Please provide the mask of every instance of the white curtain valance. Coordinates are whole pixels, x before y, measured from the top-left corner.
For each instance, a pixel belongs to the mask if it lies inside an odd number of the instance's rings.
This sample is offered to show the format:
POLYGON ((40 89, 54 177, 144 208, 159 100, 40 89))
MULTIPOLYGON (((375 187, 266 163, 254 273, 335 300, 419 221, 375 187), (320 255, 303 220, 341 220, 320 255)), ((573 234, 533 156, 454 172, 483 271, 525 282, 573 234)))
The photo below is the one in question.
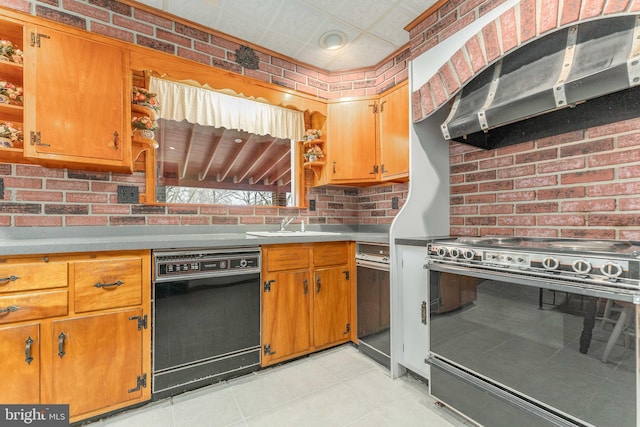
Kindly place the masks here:
POLYGON ((157 94, 157 98, 160 104, 159 118, 177 121, 186 120, 191 123, 207 126, 221 127, 249 132, 259 135, 270 135, 276 138, 298 140, 302 140, 304 133, 304 113, 248 99, 224 94, 204 87, 159 78, 151 77, 149 84, 149 91, 157 94))

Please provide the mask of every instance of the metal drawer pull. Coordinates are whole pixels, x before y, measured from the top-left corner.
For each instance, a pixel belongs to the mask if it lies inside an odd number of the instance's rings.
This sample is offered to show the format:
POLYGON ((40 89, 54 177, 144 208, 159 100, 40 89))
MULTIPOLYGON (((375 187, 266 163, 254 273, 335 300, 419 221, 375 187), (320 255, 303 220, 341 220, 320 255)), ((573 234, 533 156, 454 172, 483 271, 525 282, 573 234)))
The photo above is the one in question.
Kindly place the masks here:
POLYGON ((58 347, 59 351, 58 352, 58 356, 61 358, 66 354, 64 350, 64 346, 66 335, 63 333, 65 332, 61 332, 58 337, 58 347))
POLYGON ((20 277, 13 275, 11 275, 11 276, 3 278, 0 278, 0 282, 4 282, 15 281, 19 279, 20 277))
POLYGON ((112 288, 121 286, 125 282, 118 280, 117 282, 105 284, 99 282, 93 285, 94 287, 99 288, 112 288))
POLYGON ((5 307, 7 308, 0 309, 0 314, 8 314, 8 313, 17 311, 18 310, 22 307, 10 305, 12 306, 5 307))
POLYGON ((25 344, 25 360, 29 365, 33 360, 33 358, 31 354, 31 346, 34 341, 30 336, 29 336, 25 344))

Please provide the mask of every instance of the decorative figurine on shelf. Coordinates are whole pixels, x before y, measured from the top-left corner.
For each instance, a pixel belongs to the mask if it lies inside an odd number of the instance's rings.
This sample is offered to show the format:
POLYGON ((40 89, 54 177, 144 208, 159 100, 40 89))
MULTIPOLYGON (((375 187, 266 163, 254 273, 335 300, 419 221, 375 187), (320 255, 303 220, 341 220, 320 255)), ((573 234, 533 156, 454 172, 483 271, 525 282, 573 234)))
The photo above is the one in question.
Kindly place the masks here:
POLYGON ((0 122, 0 147, 11 148, 17 145, 22 143, 23 139, 23 132, 20 128, 14 127, 13 123, 5 122, 0 122))
POLYGON ((311 147, 304 153, 305 162, 313 162, 318 160, 319 159, 324 157, 323 153, 321 149, 318 145, 315 145, 311 147))
POLYGON ((17 86, 5 80, 0 80, 0 103, 16 105, 23 105, 23 91, 22 87, 17 86))
POLYGON ((319 130, 315 129, 309 129, 305 131, 305 135, 304 136, 305 140, 309 141, 320 138, 322 134, 323 133, 319 130))
POLYGON ((149 117, 145 116, 132 117, 132 127, 134 131, 138 133, 143 137, 149 139, 154 139, 154 132, 159 129, 157 122, 149 117))
POLYGON ((160 108, 159 103, 157 99, 157 94, 149 92, 144 88, 134 86, 132 89, 132 101, 133 110, 136 110, 135 106, 140 106, 144 108, 152 110, 152 112, 146 111, 143 109, 138 111, 149 114, 154 114, 158 112, 160 108))
POLYGON ((23 64, 23 52, 14 45, 11 41, 7 40, 0 40, 0 61, 4 61, 13 62, 19 64, 23 64))

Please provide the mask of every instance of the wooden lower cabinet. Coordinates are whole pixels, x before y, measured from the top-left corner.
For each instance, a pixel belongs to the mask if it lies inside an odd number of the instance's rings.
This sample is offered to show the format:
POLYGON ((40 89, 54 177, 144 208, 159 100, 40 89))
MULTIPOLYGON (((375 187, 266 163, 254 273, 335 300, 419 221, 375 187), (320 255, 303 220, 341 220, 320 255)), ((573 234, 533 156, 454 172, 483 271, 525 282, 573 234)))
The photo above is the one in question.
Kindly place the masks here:
POLYGON ((143 315, 143 309, 132 309, 113 313, 94 315, 53 322, 52 337, 55 346, 52 366, 51 377, 53 403, 62 404, 73 402, 70 406, 70 417, 75 417, 126 402, 139 400, 142 395, 142 386, 138 384, 143 368, 143 345, 142 332, 138 327, 138 321, 143 315))
POLYGON ((5 404, 40 403, 40 329, 38 324, 29 324, 27 325, 7 327, 0 329, 0 375, 3 384, 0 388, 0 400, 5 404))
POLYGON ((349 337, 350 329, 349 313, 350 303, 349 299, 350 273, 347 265, 333 267, 321 268, 314 270, 314 323, 313 327, 314 337, 314 346, 323 347, 335 343, 344 341, 349 337))
POLYGON ((81 254, 22 256, 0 258, 5 282, 0 282, 0 348, 0 376, 4 384, 0 389, 0 402, 16 404, 69 404, 70 422, 75 422, 151 399, 150 375, 151 371, 150 297, 151 257, 150 251, 124 251, 81 254))
POLYGON ((352 288, 355 284, 350 280, 353 269, 351 242, 332 242, 327 243, 263 246, 262 340, 262 367, 274 364, 318 350, 349 341, 352 318, 351 302, 352 288))

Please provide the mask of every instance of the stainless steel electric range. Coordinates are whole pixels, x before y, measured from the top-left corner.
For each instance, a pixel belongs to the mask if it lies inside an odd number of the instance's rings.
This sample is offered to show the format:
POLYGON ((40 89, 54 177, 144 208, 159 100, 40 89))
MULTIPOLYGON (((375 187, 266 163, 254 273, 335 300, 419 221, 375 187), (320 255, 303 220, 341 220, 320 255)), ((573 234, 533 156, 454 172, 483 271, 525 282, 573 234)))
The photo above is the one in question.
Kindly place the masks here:
POLYGON ((489 236, 434 239, 429 242, 425 265, 430 295, 430 348, 426 361, 431 367, 430 392, 441 402, 479 423, 488 426, 517 426, 638 426, 638 339, 636 334, 640 299, 640 243, 628 241, 532 238, 489 236))

